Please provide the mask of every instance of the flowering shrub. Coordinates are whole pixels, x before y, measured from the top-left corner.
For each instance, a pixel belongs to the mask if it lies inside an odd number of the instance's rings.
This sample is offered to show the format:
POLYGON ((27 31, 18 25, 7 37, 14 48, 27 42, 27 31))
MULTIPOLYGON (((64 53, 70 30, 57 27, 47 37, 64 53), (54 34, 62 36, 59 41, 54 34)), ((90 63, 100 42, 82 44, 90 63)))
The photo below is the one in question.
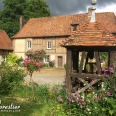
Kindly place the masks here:
POLYGON ((46 56, 46 52, 43 50, 35 50, 37 51, 28 50, 25 54, 30 56, 32 60, 33 59, 35 60, 33 61, 40 62, 41 61, 42 62, 44 57, 46 56))
MULTIPOLYGON (((66 116, 86 116, 90 115, 95 116, 116 116, 115 113, 116 115, 116 71, 111 67, 109 67, 108 71, 104 70, 104 86, 99 90, 92 92, 94 93, 88 94, 83 93, 79 94, 73 91, 73 92, 69 94, 67 92, 65 95, 62 93, 62 89, 59 89, 57 88, 54 90, 57 102, 59 103, 61 108, 63 108, 63 110, 62 110, 66 116)), ((55 115, 59 115, 60 113, 60 109, 58 113, 58 109, 56 107, 56 110, 50 109, 55 112, 54 113, 55 115)), ((75 87, 74 89, 76 90, 75 87)))
MULTIPOLYGON (((39 63, 33 60, 34 59, 26 58, 24 61, 24 65, 26 66, 30 76, 31 76, 32 79, 32 75, 34 71, 40 71, 41 67, 42 69, 43 64, 44 63, 40 62, 39 63)), ((30 78, 30 80, 31 80, 31 79, 30 78)))

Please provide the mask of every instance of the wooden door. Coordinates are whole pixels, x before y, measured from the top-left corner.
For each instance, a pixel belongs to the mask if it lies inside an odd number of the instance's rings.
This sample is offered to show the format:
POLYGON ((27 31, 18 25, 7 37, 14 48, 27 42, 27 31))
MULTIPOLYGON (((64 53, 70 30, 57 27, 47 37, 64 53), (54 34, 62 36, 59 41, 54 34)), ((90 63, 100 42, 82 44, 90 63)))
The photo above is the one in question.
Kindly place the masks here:
POLYGON ((58 56, 58 67, 61 68, 62 66, 62 56, 58 56))

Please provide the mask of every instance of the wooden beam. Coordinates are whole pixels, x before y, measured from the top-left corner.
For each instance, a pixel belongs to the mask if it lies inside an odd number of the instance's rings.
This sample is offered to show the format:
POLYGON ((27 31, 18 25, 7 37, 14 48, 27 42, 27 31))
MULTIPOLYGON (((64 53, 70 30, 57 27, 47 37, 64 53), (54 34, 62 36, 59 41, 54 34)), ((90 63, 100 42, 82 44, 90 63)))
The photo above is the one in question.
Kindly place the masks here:
MULTIPOLYGON (((95 78, 99 79, 103 79, 104 75, 94 74, 88 74, 84 73, 86 74, 82 73, 80 78, 85 78, 86 79, 87 78, 94 79, 92 78, 97 79, 95 78)), ((71 73, 71 77, 74 78, 72 77, 76 78, 74 77, 78 78, 79 76, 79 74, 77 73, 71 73)))
POLYGON ((79 91, 75 93, 80 93, 84 91, 96 83, 102 79, 97 79, 93 81, 81 89, 77 90, 79 91))
POLYGON ((82 54, 80 65, 79 72, 79 76, 81 76, 82 72, 83 66, 85 55, 85 51, 83 51, 82 54))
POLYGON ((95 51, 96 64, 98 72, 98 74, 102 74, 102 71, 100 61, 99 55, 98 51, 95 51))
POLYGON ((71 49, 67 49, 67 53, 66 66, 66 88, 67 92, 70 92, 72 88, 71 77, 70 76, 72 69, 72 50, 71 49))
POLYGON ((74 49, 72 52, 72 56, 73 64, 73 71, 77 72, 78 70, 78 63, 79 57, 78 59, 79 55, 79 52, 78 51, 74 49))

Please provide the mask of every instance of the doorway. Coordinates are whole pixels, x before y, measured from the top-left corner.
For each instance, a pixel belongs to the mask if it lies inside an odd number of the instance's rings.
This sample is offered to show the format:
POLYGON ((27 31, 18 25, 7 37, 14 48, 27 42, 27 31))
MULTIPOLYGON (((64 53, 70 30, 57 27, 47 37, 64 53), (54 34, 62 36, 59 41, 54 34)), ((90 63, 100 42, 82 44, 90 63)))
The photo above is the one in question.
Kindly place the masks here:
POLYGON ((61 68, 62 66, 62 56, 58 56, 58 68, 61 68))

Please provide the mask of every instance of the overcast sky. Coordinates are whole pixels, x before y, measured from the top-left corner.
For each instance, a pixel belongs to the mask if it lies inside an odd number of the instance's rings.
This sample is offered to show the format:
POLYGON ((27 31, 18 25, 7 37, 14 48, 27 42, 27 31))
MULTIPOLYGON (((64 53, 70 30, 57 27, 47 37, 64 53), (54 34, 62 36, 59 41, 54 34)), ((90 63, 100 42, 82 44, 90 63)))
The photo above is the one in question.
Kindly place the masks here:
MULTIPOLYGON (((88 7, 92 6, 91 4, 91 0, 44 0, 48 3, 51 13, 52 16, 59 15, 75 14, 79 13, 83 13, 87 12, 88 7)), ((96 12, 115 12, 116 15, 116 0, 97 0, 97 3, 95 7, 96 7, 96 12)), ((2 2, 4 0, 0 0, 0 8, 1 10, 3 5, 2 2)))

